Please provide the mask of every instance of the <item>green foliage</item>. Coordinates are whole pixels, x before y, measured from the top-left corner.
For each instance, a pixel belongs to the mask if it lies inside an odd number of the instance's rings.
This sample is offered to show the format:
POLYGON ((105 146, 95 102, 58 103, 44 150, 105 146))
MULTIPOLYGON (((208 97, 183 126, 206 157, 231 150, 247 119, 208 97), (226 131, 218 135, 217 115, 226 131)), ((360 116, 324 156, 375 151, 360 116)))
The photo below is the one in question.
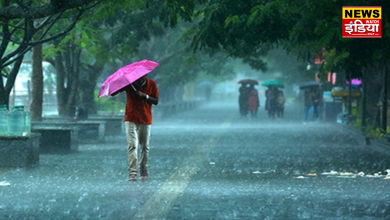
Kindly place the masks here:
MULTIPOLYGON (((390 129, 389 125, 384 131, 382 128, 372 125, 368 125, 365 129, 367 134, 372 137, 377 138, 382 138, 388 134, 390 134, 390 129)), ((358 132, 362 131, 361 120, 361 118, 357 118, 356 120, 349 122, 349 124, 348 125, 354 130, 358 132)), ((370 119, 366 119, 369 121, 370 121, 370 119)))
POLYGON ((11 69, 8 67, 4 67, 1 72, 1 75, 7 77, 8 77, 8 76, 10 73, 11 69))
POLYGON ((323 56, 326 56, 324 64, 322 68, 323 71, 334 69, 335 69, 335 65, 336 67, 349 58, 350 53, 347 51, 346 51, 339 53, 336 52, 336 49, 332 49, 329 51, 327 51, 323 53, 323 56))
POLYGON ((390 1, 377 0, 373 1, 359 0, 348 0, 343 2, 335 0, 285 0, 263 1, 252 0, 246 1, 224 0, 226 1, 212 1, 200 8, 199 25, 196 29, 193 39, 193 49, 198 50, 224 51, 233 57, 241 58, 255 69, 266 69, 265 63, 263 59, 269 49, 276 45, 283 45, 285 49, 306 61, 313 60, 315 54, 321 53, 323 47, 330 53, 322 67, 322 71, 337 70, 343 69, 355 78, 360 78, 362 68, 383 66, 384 61, 390 59, 390 44, 386 37, 379 39, 347 39, 341 37, 342 27, 341 29, 342 6, 348 5, 355 6, 374 6, 379 5, 383 7, 382 19, 383 27, 382 32, 384 36, 388 36, 390 32, 390 19, 386 8, 390 8, 390 1))
POLYGON ((386 136, 388 134, 390 134, 390 127, 388 126, 385 130, 381 128, 370 128, 368 132, 369 132, 369 134, 375 138, 382 138, 386 136))
POLYGON ((206 0, 195 0, 191 1, 185 0, 166 0, 162 2, 158 0, 147 0, 145 5, 149 6, 157 3, 161 6, 158 12, 159 19, 162 21, 165 27, 174 27, 182 21, 188 22, 193 20, 197 4, 202 4, 206 2, 206 0))
POLYGON ((229 27, 230 24, 234 25, 235 24, 239 23, 240 21, 240 19, 238 15, 232 15, 234 16, 230 16, 226 18, 225 23, 225 28, 229 27))
POLYGON ((121 101, 117 101, 117 99, 115 98, 110 97, 98 98, 98 92, 95 92, 95 102, 99 111, 124 111, 125 107, 125 103, 121 101))

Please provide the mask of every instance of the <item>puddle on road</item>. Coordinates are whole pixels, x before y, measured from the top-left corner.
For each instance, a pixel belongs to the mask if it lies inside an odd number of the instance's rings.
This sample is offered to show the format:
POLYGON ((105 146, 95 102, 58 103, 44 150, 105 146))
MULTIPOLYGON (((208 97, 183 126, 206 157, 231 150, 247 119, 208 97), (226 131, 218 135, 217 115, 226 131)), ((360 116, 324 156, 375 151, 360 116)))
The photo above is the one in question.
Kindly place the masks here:
POLYGON ((363 172, 356 173, 350 172, 342 172, 334 171, 324 172, 320 174, 314 173, 310 173, 303 175, 296 176, 293 178, 298 179, 303 179, 317 177, 337 178, 372 178, 390 180, 390 169, 387 170, 383 172, 379 172, 372 174, 367 174, 363 172))

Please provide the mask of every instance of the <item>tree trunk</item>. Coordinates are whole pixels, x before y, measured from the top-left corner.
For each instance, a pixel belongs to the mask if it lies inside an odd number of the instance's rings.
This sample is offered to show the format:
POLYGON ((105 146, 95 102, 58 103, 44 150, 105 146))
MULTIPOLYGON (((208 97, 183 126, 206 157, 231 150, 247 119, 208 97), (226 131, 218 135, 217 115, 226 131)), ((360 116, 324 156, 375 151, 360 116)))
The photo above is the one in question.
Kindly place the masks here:
MULTIPOLYGON (((5 89, 4 83, 3 76, 0 75, 0 105, 7 105, 7 109, 8 108, 9 102, 9 91, 8 93, 5 89)), ((1 64, 0 66, 2 66, 1 64)))
POLYGON ((32 75, 31 79, 32 83, 32 100, 30 109, 31 113, 31 120, 36 121, 41 121, 42 119, 42 115, 43 93, 44 87, 43 78, 42 57, 42 44, 34 46, 32 56, 32 75))
POLYGON ((65 113, 65 109, 66 103, 65 105, 68 96, 66 91, 65 82, 66 74, 63 62, 62 53, 57 51, 54 62, 54 66, 56 70, 56 88, 57 102, 58 114, 60 115, 64 115, 65 113))
POLYGON ((69 117, 73 117, 75 113, 76 104, 76 100, 78 93, 80 65, 80 60, 81 52, 73 50, 76 48, 69 42, 66 47, 66 52, 57 52, 55 59, 55 67, 57 74, 57 91, 58 111, 59 115, 69 117))
POLYGON ((0 76, 1 83, 0 84, 0 104, 3 104, 8 106, 9 109, 9 106, 10 94, 14 86, 15 81, 21 65, 23 60, 23 56, 22 56, 18 58, 14 64, 10 73, 8 76, 7 81, 5 87, 4 84, 3 80, 0 76))
POLYGON ((362 115, 361 122, 362 132, 365 133, 366 131, 367 121, 366 123, 367 113, 367 82, 365 70, 363 70, 362 84, 363 88, 362 95, 362 115))
POLYGON ((97 81, 104 66, 95 66, 88 68, 88 73, 85 73, 80 76, 80 84, 81 86, 79 90, 80 98, 80 103, 79 105, 90 114, 96 114, 97 112, 97 107, 95 101, 95 89, 97 82, 97 81))
POLYGON ((348 73, 348 83, 349 81, 348 88, 348 115, 351 116, 352 114, 352 94, 351 96, 352 88, 352 80, 351 75, 352 74, 348 73))
POLYGON ((6 92, 5 89, 0 89, 0 105, 7 105, 8 107, 9 103, 9 93, 6 92))
POLYGON ((69 49, 71 53, 67 53, 68 56, 67 59, 70 59, 70 62, 66 62, 68 65, 67 66, 68 70, 70 69, 68 77, 68 82, 69 80, 70 84, 67 89, 69 93, 69 96, 67 101, 66 110, 66 116, 71 117, 75 116, 75 112, 77 105, 77 100, 79 89, 79 85, 80 65, 81 51, 76 51, 78 52, 71 50, 73 49, 72 45, 69 49))
POLYGON ((386 133, 387 125, 387 103, 388 105, 387 98, 387 94, 388 86, 387 88, 388 79, 387 64, 385 64, 385 66, 383 74, 383 93, 382 110, 382 117, 381 128, 382 128, 384 133, 386 133))

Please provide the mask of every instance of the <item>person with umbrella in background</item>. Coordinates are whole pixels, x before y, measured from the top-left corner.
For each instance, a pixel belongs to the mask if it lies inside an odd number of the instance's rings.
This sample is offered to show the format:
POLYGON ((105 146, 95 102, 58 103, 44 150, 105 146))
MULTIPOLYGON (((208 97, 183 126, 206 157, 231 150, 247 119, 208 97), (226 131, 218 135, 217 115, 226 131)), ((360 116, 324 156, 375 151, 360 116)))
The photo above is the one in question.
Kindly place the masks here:
POLYGON ((239 88, 239 108, 241 117, 247 117, 247 115, 249 111, 249 94, 254 85, 258 85, 258 81, 253 79, 243 79, 237 82, 243 85, 239 88))
POLYGON ((268 111, 268 117, 273 119, 275 118, 275 114, 278 113, 278 105, 277 100, 279 93, 278 87, 279 88, 284 88, 284 83, 276 80, 263 81, 262 86, 268 87, 267 88, 265 92, 266 101, 265 102, 265 110, 268 111))
POLYGON ((239 98, 238 103, 239 101, 239 109, 241 117, 247 117, 248 111, 249 100, 248 96, 249 92, 249 87, 248 89, 249 84, 243 83, 239 89, 239 98))
POLYGON ((266 91, 265 92, 266 101, 265 110, 269 111, 268 112, 268 117, 271 118, 275 118, 275 114, 277 109, 277 88, 274 86, 266 86, 268 87, 266 91))
POLYGON ((254 87, 254 84, 250 84, 249 88, 248 89, 248 109, 251 114, 252 119, 253 118, 257 118, 257 114, 260 103, 258 94, 258 90, 254 87))
POLYGON ((319 85, 316 89, 314 93, 314 99, 313 103, 314 111, 314 116, 315 120, 320 120, 322 119, 321 115, 322 116, 323 96, 322 84, 319 84, 319 85))
POLYGON ((282 90, 277 90, 277 96, 276 113, 278 118, 283 118, 284 116, 284 109, 285 99, 284 94, 282 90))
POLYGON ((148 78, 147 74, 159 64, 155 62, 147 60, 143 60, 121 68, 105 80, 100 89, 99 96, 100 97, 107 95, 114 96, 121 92, 125 92, 127 97, 124 117, 125 125, 125 129, 128 146, 127 155, 128 153, 128 159, 129 181, 133 181, 137 180, 138 148, 140 152, 139 169, 141 179, 147 179, 149 175, 148 172, 148 161, 150 137, 152 118, 152 105, 157 105, 159 101, 159 94, 156 82, 148 78))
POLYGON ((322 92, 320 92, 316 94, 316 91, 319 91, 320 83, 316 81, 309 81, 307 82, 301 83, 299 87, 300 89, 304 90, 303 94, 304 112, 304 123, 313 121, 316 119, 315 110, 315 105, 322 104, 319 102, 322 102, 322 97, 319 97, 320 95, 322 96, 322 92))
POLYGON ((304 98, 304 123, 312 121, 314 121, 314 88, 304 89, 303 100, 304 98))

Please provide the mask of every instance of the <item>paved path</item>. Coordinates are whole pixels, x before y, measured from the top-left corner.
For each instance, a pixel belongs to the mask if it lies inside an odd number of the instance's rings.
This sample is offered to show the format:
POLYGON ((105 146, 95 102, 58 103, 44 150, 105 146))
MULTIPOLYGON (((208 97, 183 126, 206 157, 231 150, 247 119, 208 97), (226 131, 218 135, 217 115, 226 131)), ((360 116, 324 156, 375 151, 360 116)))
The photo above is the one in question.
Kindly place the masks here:
POLYGON ((126 142, 124 136, 109 137, 105 144, 82 145, 79 151, 71 154, 64 155, 42 154, 39 167, 27 169, 0 169, 0 180, 10 184, 10 187, 0 186, 0 219, 178 219, 191 219, 195 220, 210 219, 268 219, 390 219, 389 195, 390 180, 385 179, 385 170, 390 168, 389 149, 379 145, 365 146, 362 139, 337 124, 325 123, 302 124, 299 110, 288 105, 285 118, 281 120, 271 120, 266 117, 264 110, 260 110, 258 119, 239 119, 236 103, 220 103, 206 105, 196 110, 183 113, 174 118, 153 122, 150 158, 150 179, 146 181, 127 182, 126 142))

